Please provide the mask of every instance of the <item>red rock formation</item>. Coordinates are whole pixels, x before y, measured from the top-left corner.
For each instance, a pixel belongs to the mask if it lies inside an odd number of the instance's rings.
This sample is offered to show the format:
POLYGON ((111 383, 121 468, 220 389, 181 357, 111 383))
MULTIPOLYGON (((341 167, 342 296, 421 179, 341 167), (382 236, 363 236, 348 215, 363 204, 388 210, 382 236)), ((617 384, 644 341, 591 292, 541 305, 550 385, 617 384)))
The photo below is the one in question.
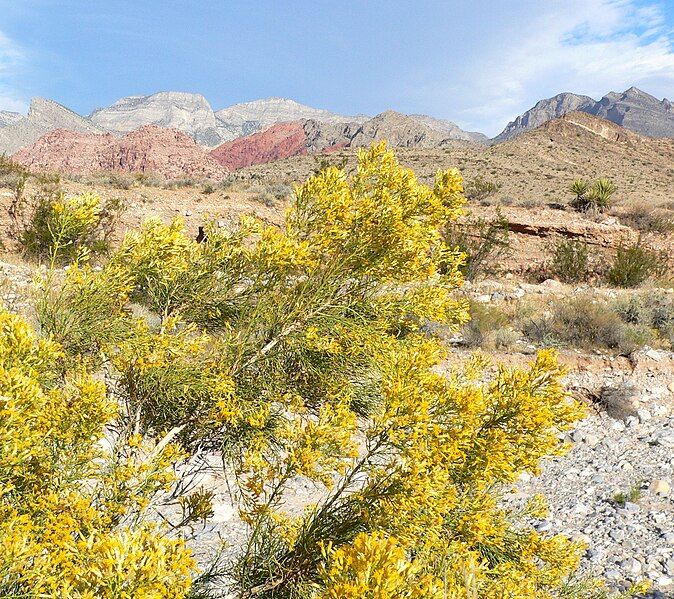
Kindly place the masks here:
POLYGON ((274 125, 263 131, 224 143, 211 151, 211 155, 218 163, 231 170, 257 164, 261 164, 289 157, 307 153, 307 138, 302 121, 295 121, 274 125))
POLYGON ((59 129, 46 134, 31 146, 16 153, 13 158, 33 171, 52 171, 70 174, 90 174, 102 171, 112 171, 150 174, 170 179, 179 178, 205 178, 217 180, 226 177, 227 171, 189 136, 176 130, 160 128, 149 124, 118 139, 110 134, 85 134, 59 129))

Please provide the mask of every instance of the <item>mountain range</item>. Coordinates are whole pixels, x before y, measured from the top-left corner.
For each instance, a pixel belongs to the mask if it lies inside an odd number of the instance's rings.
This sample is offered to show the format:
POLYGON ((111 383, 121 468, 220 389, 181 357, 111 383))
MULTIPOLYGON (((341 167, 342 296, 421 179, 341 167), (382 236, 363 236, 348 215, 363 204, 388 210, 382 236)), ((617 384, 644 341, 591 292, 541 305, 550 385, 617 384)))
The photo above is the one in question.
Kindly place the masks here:
POLYGON ((533 129, 552 119, 557 118, 569 112, 578 111, 594 115, 614 123, 639 134, 651 137, 674 137, 674 104, 667 99, 659 100, 653 96, 635 87, 631 87, 622 93, 610 92, 597 101, 587 96, 570 93, 562 93, 550 98, 539 101, 536 105, 509 123, 501 133, 492 140, 496 143, 515 137, 528 130, 533 129))
MULTIPOLYGON (((674 137, 674 105, 666 99, 660 100, 633 87, 621 93, 608 93, 597 102, 588 96, 565 93, 541 101, 506 126, 502 133, 491 140, 481 133, 464 131, 453 122, 419 114, 407 115, 389 110, 373 117, 363 115, 347 116, 303 105, 289 99, 271 98, 238 104, 215 112, 203 95, 178 92, 161 92, 146 96, 131 96, 120 99, 109 107, 97 109, 87 116, 81 116, 52 100, 33 98, 27 117, 13 112, 0 112, 0 153, 14 154, 22 148, 21 158, 35 167, 65 169, 67 160, 46 158, 67 147, 96 148, 87 168, 107 168, 119 145, 115 140, 127 140, 129 135, 149 125, 181 133, 183 137, 162 136, 154 129, 145 129, 145 133, 129 140, 143 140, 146 159, 148 142, 162 138, 171 148, 176 142, 182 151, 187 151, 186 137, 191 139, 195 147, 189 149, 190 161, 201 152, 224 169, 231 170, 293 156, 368 145, 374 141, 385 139, 393 146, 401 148, 442 148, 456 143, 499 144, 571 112, 587 113, 648 137, 674 137), (65 132, 79 134, 74 137, 65 132)), ((161 170, 174 171, 173 165, 161 170)))

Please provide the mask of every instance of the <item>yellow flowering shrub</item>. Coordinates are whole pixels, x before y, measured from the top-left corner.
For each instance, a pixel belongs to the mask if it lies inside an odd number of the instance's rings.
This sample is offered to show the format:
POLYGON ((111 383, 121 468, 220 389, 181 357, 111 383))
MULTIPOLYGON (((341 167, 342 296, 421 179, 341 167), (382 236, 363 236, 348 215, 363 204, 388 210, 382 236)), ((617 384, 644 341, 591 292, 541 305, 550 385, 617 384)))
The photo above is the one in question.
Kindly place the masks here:
MULTIPOLYGON (((115 377, 120 421, 133 432, 122 455, 107 456, 120 476, 86 473, 112 492, 98 494, 95 506, 73 496, 72 504, 107 526, 111 539, 89 543, 94 555, 109 543, 127 544, 117 552, 133 562, 136 544, 151 548, 167 586, 156 591, 156 597, 181 597, 187 587, 191 565, 181 545, 160 537, 157 529, 124 530, 127 512, 142 513, 156 492, 171 483, 158 463, 141 493, 132 483, 146 444, 158 436, 172 435, 187 454, 218 451, 232 475, 232 491, 247 530, 246 541, 226 568, 231 591, 241 597, 286 598, 371 598, 534 599, 591 596, 580 591, 571 594, 567 582, 577 566, 581 548, 564 537, 540 534, 502 506, 501 495, 523 472, 537 473, 541 459, 564 452, 558 432, 569 429, 584 412, 561 388, 562 372, 552 351, 541 352, 527 368, 495 368, 481 355, 459 370, 447 367, 448 351, 435 333, 460 326, 469 319, 467 304, 456 297, 465 256, 443 242, 442 228, 461 214, 464 204, 462 178, 456 169, 438 173, 432 188, 419 183, 411 170, 402 167, 384 143, 359 152, 357 172, 350 177, 339 168, 326 168, 297 188, 283 227, 274 227, 247 216, 234 231, 209 230, 207 243, 197 243, 185 233, 181 222, 148 221, 140 231, 130 233, 99 274, 83 269, 60 292, 81 288, 91 294, 107 285, 145 310, 147 318, 133 318, 122 301, 108 305, 105 321, 127 323, 124 336, 109 334, 99 348, 115 377), (297 481, 310 481, 321 489, 318 501, 299 514, 285 508, 297 481)), ((23 545, 14 538, 7 567, 21 573, 23 545)), ((208 516, 208 493, 179 500, 208 516)), ((148 572, 131 564, 122 568, 137 574, 135 585, 151 585, 148 572)), ((108 562, 88 569, 87 576, 116 571, 108 562)), ((543 503, 536 497, 529 513, 540 513, 543 503)), ((74 346, 64 334, 64 348, 74 346)))
POLYGON ((42 190, 32 199, 28 210, 22 210, 23 224, 19 240, 29 254, 59 262, 86 258, 92 252, 97 253, 104 252, 107 248, 107 238, 119 214, 123 208, 119 200, 114 199, 104 202, 95 194, 87 192, 80 195, 70 196, 59 190, 42 190))
POLYGON ((169 446, 153 455, 131 447, 121 438, 108 452, 101 447, 105 428, 117 415, 116 405, 107 398, 104 385, 84 372, 70 371, 63 380, 59 363, 64 355, 57 344, 37 337, 25 321, 4 311, 0 313, 0 548, 0 597, 35 597, 135 599, 185 596, 191 584, 194 562, 182 541, 168 538, 165 532, 141 518, 143 508, 158 491, 167 489, 172 481, 169 466, 177 456, 175 447, 169 446))

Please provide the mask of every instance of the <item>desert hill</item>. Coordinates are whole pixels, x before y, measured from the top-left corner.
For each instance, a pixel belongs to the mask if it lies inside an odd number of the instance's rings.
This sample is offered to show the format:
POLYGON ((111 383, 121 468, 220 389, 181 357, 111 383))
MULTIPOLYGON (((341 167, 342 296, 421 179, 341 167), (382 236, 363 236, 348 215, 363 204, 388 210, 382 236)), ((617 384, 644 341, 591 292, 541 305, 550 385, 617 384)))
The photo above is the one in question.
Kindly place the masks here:
POLYGON ((129 133, 145 125, 155 125, 166 128, 176 129, 191 136, 197 143, 207 146, 214 146, 229 138, 227 131, 216 118, 213 110, 207 100, 200 94, 173 92, 161 92, 148 96, 133 96, 122 98, 109 107, 96 110, 89 117, 93 123, 105 130, 117 134, 129 133))
POLYGON ((150 174, 166 178, 194 178, 219 180, 226 176, 226 169, 220 165, 200 146, 189 136, 177 130, 161 128, 155 125, 147 125, 121 137, 110 134, 96 134, 78 133, 63 129, 57 129, 43 136, 31 146, 16 153, 14 159, 34 171, 51 171, 67 174, 83 175, 106 171, 150 174))
POLYGON ((325 123, 312 120, 297 121, 274 125, 263 131, 222 144, 211 153, 217 161, 232 170, 257 164, 262 164, 299 155, 312 154, 367 146, 374 142, 385 140, 394 148, 429 148, 440 147, 455 141, 457 132, 446 125, 442 128, 436 121, 435 128, 420 121, 418 117, 410 116, 389 110, 361 123, 325 123))
MULTIPOLYGON (((509 141, 487 147, 482 145, 455 141, 436 148, 401 148, 396 151, 402 161, 426 181, 431 181, 438 169, 459 167, 468 182, 479 176, 501 186, 490 200, 509 203, 567 203, 569 199, 567 190, 572 180, 578 177, 589 178, 610 177, 617 184, 616 200, 632 202, 647 202, 654 205, 671 202, 674 185, 674 139, 657 139, 639 135, 604 119, 581 112, 573 112, 548 122, 509 141)), ((252 166, 238 170, 229 176, 244 180, 269 179, 283 181, 298 181, 307 177, 316 167, 316 156, 305 155, 286 159, 272 164, 252 166)), ((328 158, 336 163, 346 158, 350 167, 354 162, 353 149, 338 149, 328 158)))

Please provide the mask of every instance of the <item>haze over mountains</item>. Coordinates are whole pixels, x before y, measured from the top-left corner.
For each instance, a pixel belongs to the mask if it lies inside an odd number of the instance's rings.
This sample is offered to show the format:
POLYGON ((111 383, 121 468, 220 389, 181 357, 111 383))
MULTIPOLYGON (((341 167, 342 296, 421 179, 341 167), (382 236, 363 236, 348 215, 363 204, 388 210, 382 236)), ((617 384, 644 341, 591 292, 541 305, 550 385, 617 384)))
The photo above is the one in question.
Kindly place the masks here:
POLYGON ((541 101, 506 126, 503 132, 491 140, 480 133, 464 131, 453 122, 426 115, 407 115, 389 110, 373 117, 342 115, 303 105, 289 99, 271 98, 238 104, 215 112, 203 95, 178 92, 161 92, 147 96, 131 96, 120 99, 109 107, 95 110, 88 116, 81 116, 51 100, 35 98, 26 117, 10 112, 0 112, 0 151, 11 155, 22 149, 21 160, 35 167, 67 169, 69 162, 58 154, 86 147, 90 153, 82 165, 88 172, 98 165, 102 168, 154 168, 167 174, 174 173, 179 160, 161 166, 152 156, 149 145, 153 140, 168 144, 162 155, 166 158, 176 152, 187 152, 190 176, 196 176, 207 171, 219 175, 226 171, 299 155, 365 146, 375 141, 386 139, 394 147, 427 149, 446 147, 456 143, 499 144, 571 112, 583 112, 606 120, 648 137, 674 137, 674 105, 633 87, 621 93, 609 93, 598 102, 587 96, 565 93, 541 101), (109 157, 119 155, 120 146, 116 139, 127 145, 126 158, 116 162, 109 157), (196 157, 201 154, 209 156, 204 172, 195 166, 196 157), (133 152, 128 143, 142 142, 136 154, 145 158, 127 159, 133 152), (182 137, 159 135, 158 128, 180 132, 182 137), (138 136, 129 135, 149 125, 155 126, 138 136), (185 140, 190 138, 194 142, 191 148, 185 140))

